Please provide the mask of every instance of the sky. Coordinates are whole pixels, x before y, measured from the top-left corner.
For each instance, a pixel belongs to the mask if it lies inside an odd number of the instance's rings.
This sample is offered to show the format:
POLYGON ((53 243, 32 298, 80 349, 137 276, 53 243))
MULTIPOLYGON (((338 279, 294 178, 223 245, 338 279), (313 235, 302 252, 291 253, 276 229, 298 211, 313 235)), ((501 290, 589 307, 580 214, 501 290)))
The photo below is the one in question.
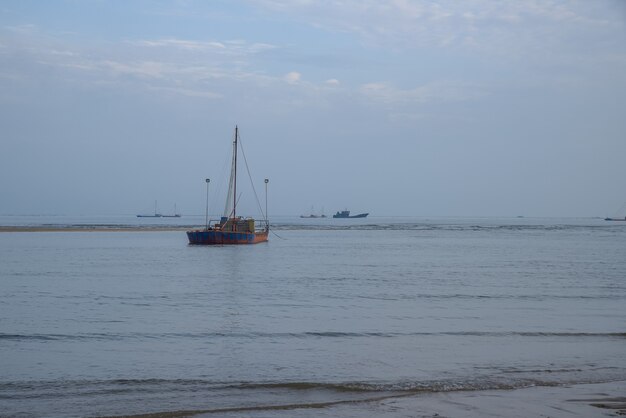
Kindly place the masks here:
MULTIPOLYGON (((465 0, 303 0, 213 1, 1 0, 0 5, 0 214, 118 215, 151 212, 157 200, 160 212, 204 213, 208 177, 211 212, 219 213, 224 204, 233 130, 238 125, 253 184, 264 207, 264 178, 269 178, 269 215, 289 216, 324 211, 328 215, 344 208, 377 216, 612 216, 626 201, 626 0, 465 0)), ((259 216, 253 192, 242 184, 239 211, 259 216)), ((239 178, 250 182, 244 170, 239 178)))

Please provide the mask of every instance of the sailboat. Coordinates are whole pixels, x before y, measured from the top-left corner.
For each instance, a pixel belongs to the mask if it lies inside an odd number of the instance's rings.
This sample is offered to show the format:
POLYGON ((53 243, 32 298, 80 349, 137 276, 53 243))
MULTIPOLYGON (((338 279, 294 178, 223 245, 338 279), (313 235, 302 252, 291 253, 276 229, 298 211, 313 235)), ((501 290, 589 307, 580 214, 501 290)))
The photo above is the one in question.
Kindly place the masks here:
MULTIPOLYGON (((269 231, 269 223, 267 217, 267 208, 262 227, 258 229, 255 224, 255 219, 249 217, 245 218, 237 215, 237 164, 239 132, 236 125, 233 146, 233 153, 229 186, 224 213, 219 222, 211 227, 208 220, 205 228, 191 231, 187 231, 188 240, 190 245, 229 245, 252 244, 268 241, 269 231)), ((268 181, 266 178, 265 182, 267 186, 268 181)))
POLYGON ((155 199, 155 207, 154 214, 139 214, 135 216, 140 217, 155 217, 155 218, 164 216, 162 214, 158 213, 157 208, 157 202, 155 199))
POLYGON ((626 216, 623 216, 626 211, 626 201, 617 212, 615 216, 609 217, 607 217, 603 220, 608 221, 626 221, 626 216))
POLYGON ((174 204, 174 213, 171 215, 166 215, 164 214, 160 216, 165 217, 173 217, 177 218, 181 217, 181 213, 180 215, 177 211, 176 204, 174 204))

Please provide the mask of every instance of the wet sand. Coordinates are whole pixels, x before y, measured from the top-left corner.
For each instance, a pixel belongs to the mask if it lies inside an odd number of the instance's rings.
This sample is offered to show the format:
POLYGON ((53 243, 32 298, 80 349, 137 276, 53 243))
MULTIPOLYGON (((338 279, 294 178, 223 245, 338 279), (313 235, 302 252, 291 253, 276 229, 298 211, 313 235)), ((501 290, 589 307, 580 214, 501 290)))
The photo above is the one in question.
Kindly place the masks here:
POLYGON ((471 392, 453 392, 391 400, 381 405, 382 416, 394 410, 399 414, 389 413, 388 416, 399 417, 495 417, 548 417, 552 418, 626 416, 626 381, 618 382, 552 387, 532 387, 514 390, 502 390, 471 392))
POLYGON ((174 411, 133 415, 134 418, 220 417, 280 417, 311 418, 316 417, 361 418, 370 417, 393 418, 438 418, 527 417, 569 418, 574 417, 611 417, 626 416, 626 381, 604 383, 546 387, 532 387, 510 390, 463 391, 440 393, 426 393, 375 397, 367 401, 345 401, 296 405, 291 404, 259 406, 247 408, 239 408, 174 411))

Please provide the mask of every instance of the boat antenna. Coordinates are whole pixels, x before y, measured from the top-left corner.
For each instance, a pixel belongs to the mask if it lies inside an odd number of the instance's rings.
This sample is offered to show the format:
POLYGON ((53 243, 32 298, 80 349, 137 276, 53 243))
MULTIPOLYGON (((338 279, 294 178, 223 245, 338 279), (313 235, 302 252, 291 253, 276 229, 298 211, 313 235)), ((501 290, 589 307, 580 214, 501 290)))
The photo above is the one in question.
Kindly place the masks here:
POLYGON ((208 178, 205 179, 207 191, 206 194, 206 203, 205 218, 206 228, 208 231, 209 223, 208 219, 209 209, 209 187, 210 179, 208 178))

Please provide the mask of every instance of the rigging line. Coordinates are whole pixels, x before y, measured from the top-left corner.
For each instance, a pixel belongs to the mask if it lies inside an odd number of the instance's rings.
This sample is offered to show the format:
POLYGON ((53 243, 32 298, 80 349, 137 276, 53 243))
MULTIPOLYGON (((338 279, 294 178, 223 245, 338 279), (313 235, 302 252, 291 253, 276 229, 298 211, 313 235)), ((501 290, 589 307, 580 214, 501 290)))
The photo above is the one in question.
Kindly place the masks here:
POLYGON ((289 240, 286 238, 284 238, 275 233, 273 229, 268 229, 270 232, 280 239, 285 240, 289 240))
POLYGON ((250 182, 255 196, 258 207, 262 216, 262 218, 266 219, 266 217, 263 210, 255 188, 254 185, 248 165, 247 160, 241 139, 241 133, 239 136, 240 149, 241 147, 242 154, 244 158, 244 161, 250 182))

